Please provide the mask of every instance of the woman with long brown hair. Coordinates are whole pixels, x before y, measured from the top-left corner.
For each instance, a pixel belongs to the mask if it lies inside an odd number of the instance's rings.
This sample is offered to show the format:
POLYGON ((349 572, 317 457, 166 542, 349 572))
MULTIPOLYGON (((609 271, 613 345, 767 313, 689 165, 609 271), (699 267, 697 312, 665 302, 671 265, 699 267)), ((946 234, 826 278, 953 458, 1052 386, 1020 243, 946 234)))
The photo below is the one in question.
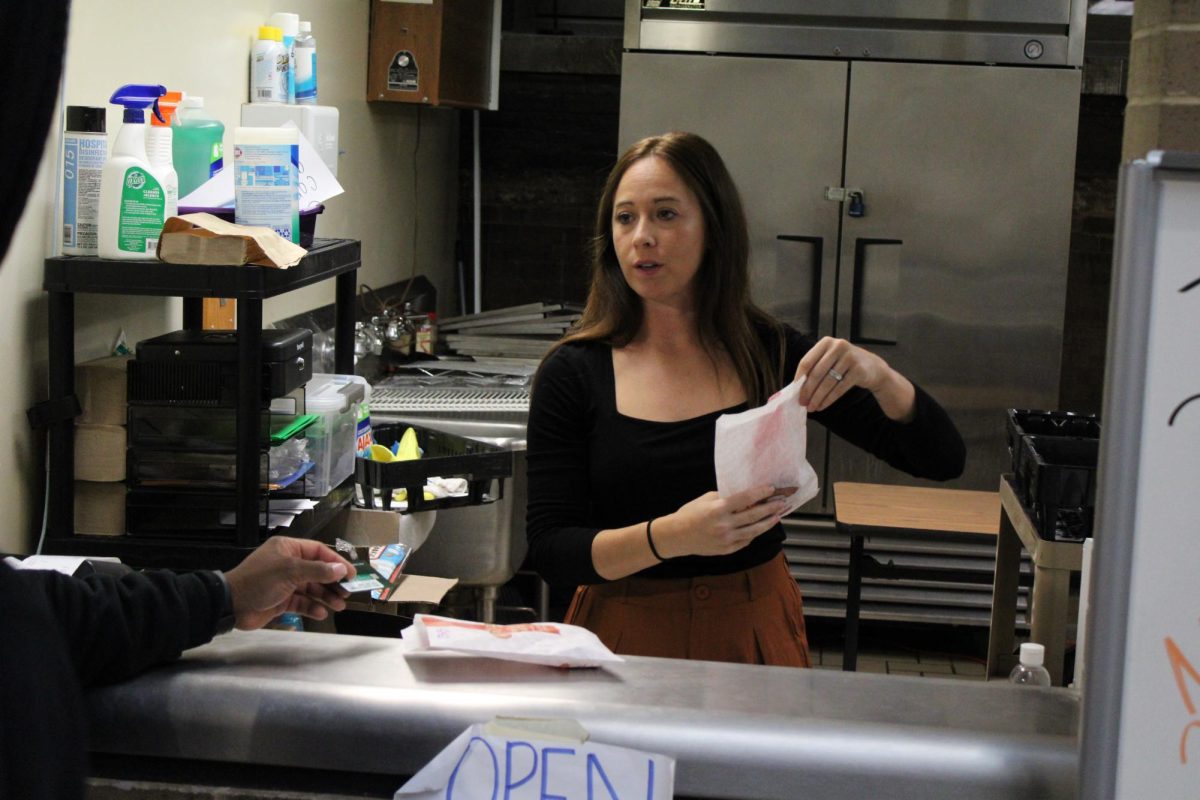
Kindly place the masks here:
POLYGON ((780 324, 754 305, 749 293, 747 224, 736 187, 716 149, 696 134, 675 132, 640 140, 620 157, 607 179, 597 211, 588 301, 580 323, 546 355, 535 381, 528 427, 528 534, 530 563, 550 584, 579 586, 565 621, 590 628, 617 653, 801 666, 810 664, 800 594, 782 555, 784 501, 770 485, 723 497, 717 495, 713 458, 716 418, 762 404, 787 381, 808 376, 799 397, 814 419, 893 466, 917 476, 945 480, 962 473, 964 443, 941 406, 878 356, 838 338, 814 340, 780 324))

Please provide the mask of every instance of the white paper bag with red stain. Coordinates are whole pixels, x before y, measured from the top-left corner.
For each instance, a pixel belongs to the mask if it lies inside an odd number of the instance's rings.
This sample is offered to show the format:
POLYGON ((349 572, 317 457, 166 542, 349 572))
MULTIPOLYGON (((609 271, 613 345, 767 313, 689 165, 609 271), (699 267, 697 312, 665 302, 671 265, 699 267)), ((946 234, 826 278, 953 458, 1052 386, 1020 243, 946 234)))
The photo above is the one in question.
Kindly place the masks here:
POLYGON ((451 650, 475 655, 563 668, 598 667, 606 663, 623 662, 623 658, 611 652, 591 630, 568 624, 547 622, 501 625, 462 620, 425 614, 415 614, 413 625, 401 631, 402 638, 409 650, 451 650))
POLYGON ((778 392, 764 405, 745 412, 720 416, 716 423, 714 456, 718 493, 726 497, 743 490, 759 486, 770 485, 780 490, 796 488, 788 497, 784 513, 789 513, 817 495, 819 486, 816 474, 806 459, 806 433, 807 411, 797 400, 804 380, 803 376, 778 392))

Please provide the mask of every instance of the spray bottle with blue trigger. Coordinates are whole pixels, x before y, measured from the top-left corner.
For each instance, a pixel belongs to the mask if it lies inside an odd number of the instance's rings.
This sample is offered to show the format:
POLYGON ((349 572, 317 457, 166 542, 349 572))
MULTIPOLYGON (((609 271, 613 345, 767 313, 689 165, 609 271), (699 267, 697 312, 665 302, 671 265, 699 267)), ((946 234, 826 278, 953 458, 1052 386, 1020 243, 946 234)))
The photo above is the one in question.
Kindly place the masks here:
POLYGON ((102 258, 150 260, 155 258, 166 205, 166 191, 154 175, 147 156, 145 140, 145 109, 150 108, 162 120, 157 108, 158 98, 167 91, 164 86, 131 84, 120 87, 111 95, 110 102, 124 107, 123 123, 102 173, 98 227, 98 251, 102 258))

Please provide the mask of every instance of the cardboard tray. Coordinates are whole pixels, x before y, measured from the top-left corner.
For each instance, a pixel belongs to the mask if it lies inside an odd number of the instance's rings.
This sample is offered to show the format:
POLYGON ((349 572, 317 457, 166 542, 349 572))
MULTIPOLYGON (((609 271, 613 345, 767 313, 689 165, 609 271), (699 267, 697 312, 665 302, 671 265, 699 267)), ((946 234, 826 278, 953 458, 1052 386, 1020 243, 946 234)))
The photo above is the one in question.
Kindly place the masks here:
MULTIPOLYGON (((503 447, 416 425, 394 424, 374 427, 372 432, 376 443, 389 447, 401 438, 408 428, 413 428, 423 453, 421 459, 398 462, 379 462, 360 457, 355 459, 355 481, 368 508, 376 508, 377 499, 384 510, 392 510, 392 491, 401 488, 406 489, 409 500, 406 511, 412 512, 487 503, 497 499, 486 494, 493 480, 512 477, 513 454, 503 447), (430 477, 459 477, 468 480, 468 495, 425 500, 423 488, 430 477), (381 497, 375 498, 374 492, 381 490, 381 497)), ((500 480, 500 492, 504 488, 500 480)))

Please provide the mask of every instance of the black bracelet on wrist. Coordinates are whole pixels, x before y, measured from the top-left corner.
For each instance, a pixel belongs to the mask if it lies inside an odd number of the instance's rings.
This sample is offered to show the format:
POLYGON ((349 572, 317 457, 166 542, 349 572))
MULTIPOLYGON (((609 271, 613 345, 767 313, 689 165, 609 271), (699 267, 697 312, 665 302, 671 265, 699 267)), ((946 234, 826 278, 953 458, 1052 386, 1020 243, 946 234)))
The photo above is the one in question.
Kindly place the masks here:
POLYGON ((646 536, 650 551, 659 562, 665 561, 665 559, 660 555, 655 546, 652 536, 652 524, 654 520, 653 518, 647 522, 646 536))

